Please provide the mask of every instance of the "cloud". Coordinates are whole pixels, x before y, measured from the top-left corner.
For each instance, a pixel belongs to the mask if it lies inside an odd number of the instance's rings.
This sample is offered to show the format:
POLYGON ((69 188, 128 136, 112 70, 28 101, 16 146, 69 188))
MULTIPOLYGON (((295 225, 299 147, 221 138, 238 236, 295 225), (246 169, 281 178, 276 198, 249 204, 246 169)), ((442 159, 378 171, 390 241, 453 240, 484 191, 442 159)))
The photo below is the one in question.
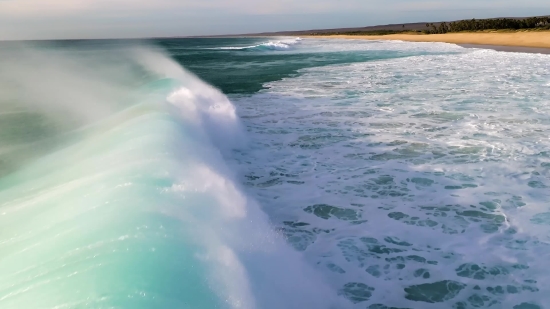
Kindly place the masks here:
MULTIPOLYGON (((2 0, 0 4, 0 15, 23 18, 28 17, 39 17, 43 18, 69 16, 77 14, 106 14, 114 12, 141 13, 169 12, 174 10, 187 11, 205 11, 209 10, 224 11, 230 14, 234 13, 249 14, 283 14, 306 13, 312 14, 345 11, 352 12, 363 11, 366 15, 374 11, 426 10, 464 8, 481 8, 500 7, 517 3, 511 0, 488 0, 483 2, 468 0, 458 2, 449 0, 432 1, 388 0, 273 0, 268 1, 246 0, 141 0, 2 0)), ((521 6, 542 5, 543 0, 524 0, 521 6)))
POLYGON ((154 12, 165 11, 173 9, 184 9, 187 7, 193 7, 193 5, 189 6, 193 1, 157 0, 152 1, 144 0, 42 0, 0 0, 0 15, 23 18, 36 17, 46 18, 51 17, 59 18, 58 17, 79 15, 84 13, 90 15, 101 13, 119 12, 124 11, 129 13, 142 12, 154 12))
MULTIPOLYGON (((518 2, 514 0, 498 0, 474 1, 470 0, 458 1, 433 1, 435 0, 427 1, 397 1, 401 2, 396 10, 403 11, 414 11, 435 12, 447 10, 479 10, 481 11, 491 9, 495 10, 505 8, 509 8, 510 16, 514 16, 514 7, 517 6, 518 2)), ((521 3, 521 7, 525 8, 534 7, 540 7, 545 5, 542 0, 523 0, 521 3)), ((550 5, 546 4, 546 6, 550 9, 550 5)))
MULTIPOLYGON (((153 0, 55 0, 0 0, 0 15, 5 15, 21 17, 58 17, 84 13, 88 14, 107 13, 115 11, 125 11, 131 13, 139 13, 168 12, 172 10, 192 11, 197 10, 202 11, 207 10, 224 11, 228 13, 255 14, 261 15, 272 14, 315 13, 324 13, 334 11, 365 9, 372 10, 371 4, 378 8, 388 1, 378 0, 347 0, 343 1, 331 0, 304 0, 300 1, 292 0, 277 0, 267 1, 245 0, 153 0)), ((400 2, 405 0, 396 0, 400 2)))
POLYGON ((535 15, 544 10, 550 9, 550 3, 546 0, 523 0, 519 8, 516 0, 465 0, 461 1, 443 0, 270 0, 266 1, 250 0, 0 0, 0 39, 131 37, 192 35, 253 32, 360 26, 389 23, 401 23, 419 21, 436 21, 453 19, 529 15, 535 15))

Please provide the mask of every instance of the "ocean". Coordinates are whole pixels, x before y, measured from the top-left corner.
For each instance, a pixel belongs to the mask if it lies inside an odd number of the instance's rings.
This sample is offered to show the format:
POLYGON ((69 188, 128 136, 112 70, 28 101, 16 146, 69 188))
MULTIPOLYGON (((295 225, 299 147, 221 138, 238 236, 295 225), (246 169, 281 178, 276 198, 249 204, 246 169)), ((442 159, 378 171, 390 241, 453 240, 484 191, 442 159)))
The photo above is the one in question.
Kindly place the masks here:
POLYGON ((550 308, 550 55, 500 52, 448 44, 279 37, 275 38, 233 38, 61 41, 0 44, 0 309, 67 309, 78 308, 179 309, 242 308, 381 309, 550 308))

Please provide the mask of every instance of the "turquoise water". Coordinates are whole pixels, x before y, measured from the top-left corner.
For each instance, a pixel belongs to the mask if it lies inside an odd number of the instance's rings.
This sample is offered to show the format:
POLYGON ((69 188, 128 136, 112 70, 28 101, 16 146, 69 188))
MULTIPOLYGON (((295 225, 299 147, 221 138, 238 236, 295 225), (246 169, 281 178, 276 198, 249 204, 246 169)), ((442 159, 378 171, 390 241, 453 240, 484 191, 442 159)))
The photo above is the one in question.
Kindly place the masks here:
POLYGON ((466 49, 451 44, 322 40, 289 38, 177 39, 151 41, 74 41, 0 45, 0 308, 510 308, 545 308, 550 306, 547 260, 549 256, 550 80, 549 56, 466 49))

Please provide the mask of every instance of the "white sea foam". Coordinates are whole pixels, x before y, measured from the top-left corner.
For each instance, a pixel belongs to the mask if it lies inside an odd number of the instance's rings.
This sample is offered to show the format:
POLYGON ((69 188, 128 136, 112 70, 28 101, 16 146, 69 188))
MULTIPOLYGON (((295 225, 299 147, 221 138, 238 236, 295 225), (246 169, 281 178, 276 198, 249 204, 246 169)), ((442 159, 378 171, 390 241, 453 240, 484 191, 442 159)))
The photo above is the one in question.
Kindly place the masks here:
POLYGON ((250 133, 252 147, 235 158, 245 171, 243 180, 297 250, 303 251, 312 265, 325 274, 335 289, 357 304, 350 308, 384 308, 375 304, 404 308, 460 308, 481 307, 511 308, 525 302, 543 307, 550 305, 548 257, 550 253, 550 152, 550 91, 546 85, 550 74, 550 56, 466 49, 450 44, 321 40, 305 40, 300 47, 328 51, 384 50, 401 52, 420 51, 425 55, 387 60, 304 69, 299 76, 266 84, 268 89, 251 97, 238 97, 235 101, 250 133))

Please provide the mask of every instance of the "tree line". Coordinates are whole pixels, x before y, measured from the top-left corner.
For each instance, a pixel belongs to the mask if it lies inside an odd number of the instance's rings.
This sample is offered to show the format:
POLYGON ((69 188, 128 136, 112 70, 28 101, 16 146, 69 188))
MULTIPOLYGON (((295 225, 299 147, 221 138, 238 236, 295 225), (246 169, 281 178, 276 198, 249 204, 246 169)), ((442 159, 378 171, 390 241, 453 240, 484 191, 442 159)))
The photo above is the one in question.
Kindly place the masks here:
POLYGON ((509 30, 532 29, 540 28, 541 29, 550 29, 550 17, 532 17, 524 19, 510 19, 506 18, 490 19, 483 19, 479 20, 475 19, 467 20, 462 20, 449 23, 443 22, 437 26, 432 23, 425 24, 428 30, 424 30, 425 33, 432 34, 441 34, 451 32, 473 31, 492 30, 509 30))

